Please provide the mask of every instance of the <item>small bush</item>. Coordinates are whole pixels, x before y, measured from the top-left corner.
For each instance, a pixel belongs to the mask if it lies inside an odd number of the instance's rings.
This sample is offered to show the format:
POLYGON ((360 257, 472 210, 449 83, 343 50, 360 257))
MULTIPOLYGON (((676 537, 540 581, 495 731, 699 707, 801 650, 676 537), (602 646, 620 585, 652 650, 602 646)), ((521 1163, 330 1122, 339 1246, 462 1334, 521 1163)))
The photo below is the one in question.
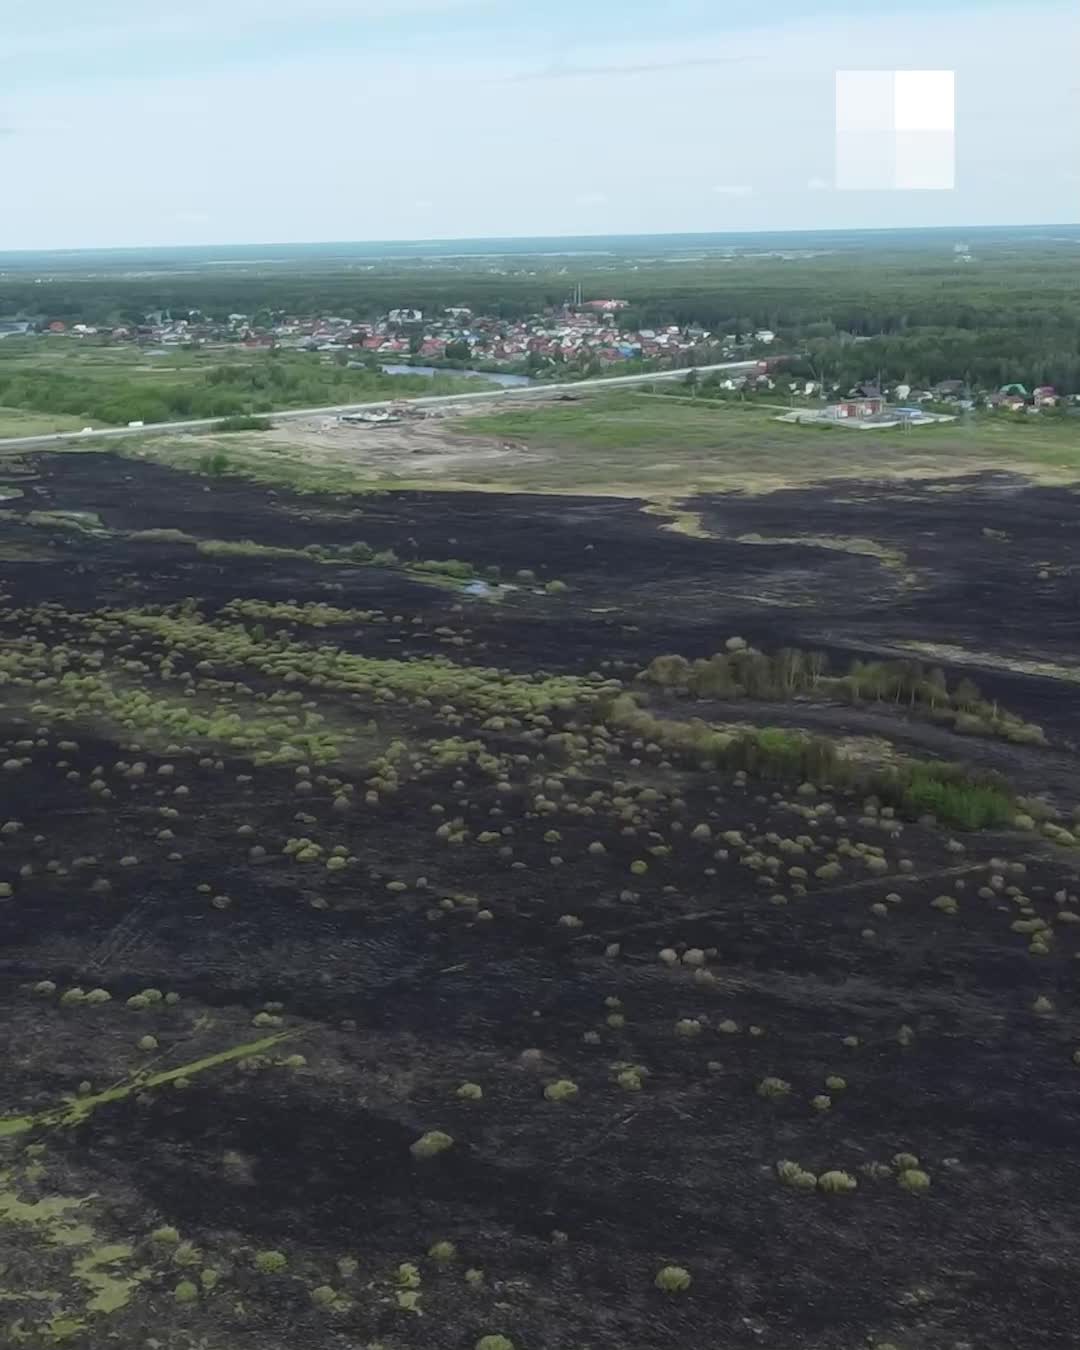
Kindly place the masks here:
POLYGON ((196 1285, 190 1281, 185 1280, 179 1282, 175 1287, 173 1294, 174 1299, 177 1303, 184 1304, 194 1303, 198 1297, 198 1290, 196 1285))
POLYGON ((804 1169, 796 1162, 789 1160, 783 1160, 777 1163, 777 1173, 781 1181, 792 1188, 807 1191, 816 1190, 818 1179, 816 1175, 804 1169))
POLYGON ((931 1177, 925 1172, 916 1168, 909 1168, 900 1172, 897 1183, 904 1189, 912 1193, 923 1193, 931 1187, 931 1177))
POLYGON ((419 1269, 415 1264, 406 1262, 399 1265, 397 1270, 396 1281, 398 1286, 408 1289, 416 1289, 420 1287, 422 1279, 419 1269))
POLYGON ((823 1191, 836 1194, 852 1192, 856 1189, 858 1184, 855 1178, 848 1173, 838 1170, 833 1170, 822 1174, 818 1179, 818 1188, 823 1191))
MULTIPOLYGON (((234 432, 258 430, 263 431, 272 429, 272 421, 268 417, 249 415, 233 415, 222 419, 212 428, 216 432, 234 432)), ((220 453, 211 459, 224 459, 228 464, 227 457, 220 453)))
POLYGON ((500 1334, 490 1334, 481 1337, 475 1344, 474 1350, 516 1350, 513 1341, 500 1334))
POLYGON ((558 1080, 547 1085, 544 1090, 545 1099, 554 1102, 560 1102, 569 1100, 577 1096, 579 1091, 578 1085, 570 1080, 558 1080))
POLYGON ((435 1130, 425 1133, 410 1146, 410 1151, 415 1158, 424 1159, 434 1157, 453 1146, 454 1141, 453 1137, 442 1131, 435 1130))
POLYGON ((256 1253, 254 1260, 255 1269, 263 1273, 270 1274, 279 1273, 285 1269, 288 1263, 285 1255, 278 1250, 267 1250, 256 1253))
POLYGON ((657 1274, 654 1281, 655 1287, 664 1292, 669 1293, 683 1292, 690 1287, 692 1280, 690 1273, 682 1267, 674 1266, 664 1266, 657 1274))

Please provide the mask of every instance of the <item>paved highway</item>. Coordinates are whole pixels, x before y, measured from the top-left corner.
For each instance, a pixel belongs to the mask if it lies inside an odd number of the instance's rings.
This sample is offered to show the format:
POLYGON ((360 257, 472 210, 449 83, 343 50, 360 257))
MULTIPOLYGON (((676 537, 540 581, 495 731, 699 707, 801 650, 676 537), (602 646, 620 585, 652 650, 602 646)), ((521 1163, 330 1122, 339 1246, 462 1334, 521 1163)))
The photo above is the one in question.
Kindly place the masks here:
MULTIPOLYGON (((445 406, 474 401, 529 397, 549 397, 554 394, 571 393, 654 382, 667 379, 684 379, 690 370, 682 369, 656 373, 593 379, 566 383, 517 386, 450 395, 440 395, 393 399, 336 406, 285 410, 264 414, 277 422, 361 411, 383 410, 405 403, 419 407, 445 406)), ((0 450, 43 447, 62 442, 106 439, 211 429, 220 422, 221 417, 150 424, 142 427, 119 427, 83 432, 66 432, 4 439, 0 439, 0 450)), ((756 367, 757 361, 741 361, 695 367, 702 374, 725 370, 746 370, 756 367)))

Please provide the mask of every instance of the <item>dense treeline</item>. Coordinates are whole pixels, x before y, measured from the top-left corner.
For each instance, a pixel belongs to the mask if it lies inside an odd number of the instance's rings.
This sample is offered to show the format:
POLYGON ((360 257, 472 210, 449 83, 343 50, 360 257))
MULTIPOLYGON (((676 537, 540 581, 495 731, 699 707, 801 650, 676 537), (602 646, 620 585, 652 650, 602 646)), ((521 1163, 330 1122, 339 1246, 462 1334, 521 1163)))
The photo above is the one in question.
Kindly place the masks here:
POLYGON ((991 248, 975 262, 962 265, 942 243, 931 253, 857 253, 788 260, 749 257, 599 267, 591 260, 571 269, 564 260, 519 271, 386 264, 364 272, 195 273, 137 277, 118 276, 0 277, 0 315, 24 314, 103 324, 139 322, 150 312, 167 311, 178 317, 196 309, 208 316, 333 313, 348 318, 371 318, 392 307, 413 306, 428 312, 464 303, 478 312, 518 317, 564 302, 579 280, 587 298, 614 294, 633 302, 623 319, 627 326, 699 323, 713 330, 735 331, 764 326, 815 336, 813 325, 857 335, 903 334, 920 327, 974 330, 990 326, 1034 331, 1046 326, 1078 329, 1080 278, 1075 267, 1076 245, 1034 243, 991 248))
POLYGON ((748 646, 739 638, 731 638, 725 650, 692 662, 677 654, 657 656, 639 676, 641 682, 691 698, 786 700, 802 695, 845 698, 856 704, 863 701, 888 702, 950 725, 961 734, 996 736, 1021 744, 1045 744, 1043 731, 983 697, 974 682, 962 677, 951 690, 941 667, 926 668, 916 660, 853 661, 846 675, 832 674, 826 653, 787 647, 770 654, 748 646))
POLYGON ((565 303, 578 282, 587 298, 615 295, 631 302, 618 320, 625 330, 698 325, 713 333, 743 336, 765 327, 779 335, 774 350, 800 353, 799 373, 845 384, 875 376, 922 385, 956 377, 988 388, 1012 380, 1080 391, 1080 282, 1075 241, 1001 240, 981 245, 973 262, 954 256, 950 236, 914 249, 856 249, 793 259, 748 256, 662 261, 536 259, 493 267, 382 262, 367 270, 203 271, 146 276, 61 274, 39 278, 15 272, 0 276, 0 315, 112 325, 142 323, 150 312, 219 319, 238 311, 265 325, 289 315, 335 314, 347 319, 372 320, 393 307, 416 307, 428 315, 461 303, 479 313, 513 321, 565 303))
POLYGON ((1031 331, 993 327, 976 332, 953 329, 924 329, 904 335, 877 337, 857 342, 839 337, 810 339, 803 346, 802 354, 784 367, 790 374, 838 385, 845 389, 864 380, 881 378, 886 384, 905 382, 914 387, 930 387, 944 380, 962 380, 972 390, 991 390, 1015 381, 1030 389, 1046 383, 1067 392, 1080 391, 1080 335, 1063 323, 1056 328, 1042 327, 1031 331))

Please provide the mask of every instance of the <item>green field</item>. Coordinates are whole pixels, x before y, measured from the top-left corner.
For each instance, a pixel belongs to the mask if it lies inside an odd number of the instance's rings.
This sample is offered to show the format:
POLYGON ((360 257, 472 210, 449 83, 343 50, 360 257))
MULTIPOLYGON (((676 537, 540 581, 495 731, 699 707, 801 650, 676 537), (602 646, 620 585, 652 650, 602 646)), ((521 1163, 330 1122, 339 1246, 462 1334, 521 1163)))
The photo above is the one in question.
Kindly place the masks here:
POLYGON ((871 431, 780 423, 774 409, 727 403, 678 400, 663 396, 624 391, 593 396, 573 404, 549 404, 469 417, 451 424, 459 433, 497 437, 546 454, 525 461, 508 459, 484 472, 484 480, 497 485, 504 480, 527 490, 640 490, 646 495, 728 487, 765 487, 837 477, 948 474, 991 468, 1011 469, 1050 480, 1070 479, 1080 471, 1080 421, 1027 418, 1008 421, 991 415, 939 426, 871 431))
POLYGON ((41 336, 31 339, 9 339, 0 345, 0 372, 38 373, 47 372, 110 380, 120 375, 138 380, 152 380, 166 374, 171 380, 195 377, 202 371, 226 361, 230 364, 252 362, 266 357, 265 349, 247 348, 239 344, 224 344, 191 350, 174 347, 166 349, 154 346, 146 348, 127 343, 112 345, 96 340, 82 340, 65 336, 41 336))
POLYGON ((76 416, 60 413, 42 413, 26 411, 22 409, 0 406, 0 439, 13 437, 28 436, 57 432, 78 430, 88 423, 76 416))
MULTIPOLYGON (((574 403, 546 402, 424 423, 394 444, 382 439, 338 441, 287 424, 276 433, 146 435, 112 443, 118 453, 190 470, 204 469, 209 455, 225 454, 227 473, 306 491, 367 492, 382 489, 433 489, 567 493, 644 498, 690 533, 697 529, 693 513, 674 506, 698 492, 763 491, 832 479, 929 478, 1003 469, 1047 484, 1080 481, 1080 425, 1076 422, 1028 417, 1011 421, 988 415, 953 424, 872 432, 777 422, 776 409, 748 404, 695 401, 623 390, 594 393, 574 403), (427 466, 420 471, 416 454, 424 455, 427 466)), ((98 449, 89 437, 78 449, 98 449)))
POLYGON ((483 383, 450 374, 428 378, 421 374, 388 375, 368 365, 349 361, 347 352, 330 354, 245 348, 233 344, 187 351, 120 347, 55 338, 34 342, 5 342, 0 349, 0 405, 43 414, 67 414, 82 425, 123 426, 134 420, 151 424, 195 418, 218 418, 263 414, 285 408, 304 408, 431 394, 476 391, 483 383))

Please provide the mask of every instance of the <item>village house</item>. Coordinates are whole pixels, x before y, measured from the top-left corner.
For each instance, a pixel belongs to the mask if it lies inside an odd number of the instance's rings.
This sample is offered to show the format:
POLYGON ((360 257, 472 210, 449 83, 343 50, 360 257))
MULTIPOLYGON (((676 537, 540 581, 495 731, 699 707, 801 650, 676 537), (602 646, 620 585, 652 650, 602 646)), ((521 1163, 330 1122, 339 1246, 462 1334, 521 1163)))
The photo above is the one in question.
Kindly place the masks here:
POLYGON ((1027 398, 1017 393, 1008 393, 1000 391, 987 396, 987 405, 992 408, 1004 408, 1011 411, 1023 411, 1027 406, 1027 398))
POLYGON ((866 384, 857 386, 847 397, 830 406, 827 411, 838 420, 861 419, 878 416, 884 411, 885 405, 884 397, 876 385, 866 384))

